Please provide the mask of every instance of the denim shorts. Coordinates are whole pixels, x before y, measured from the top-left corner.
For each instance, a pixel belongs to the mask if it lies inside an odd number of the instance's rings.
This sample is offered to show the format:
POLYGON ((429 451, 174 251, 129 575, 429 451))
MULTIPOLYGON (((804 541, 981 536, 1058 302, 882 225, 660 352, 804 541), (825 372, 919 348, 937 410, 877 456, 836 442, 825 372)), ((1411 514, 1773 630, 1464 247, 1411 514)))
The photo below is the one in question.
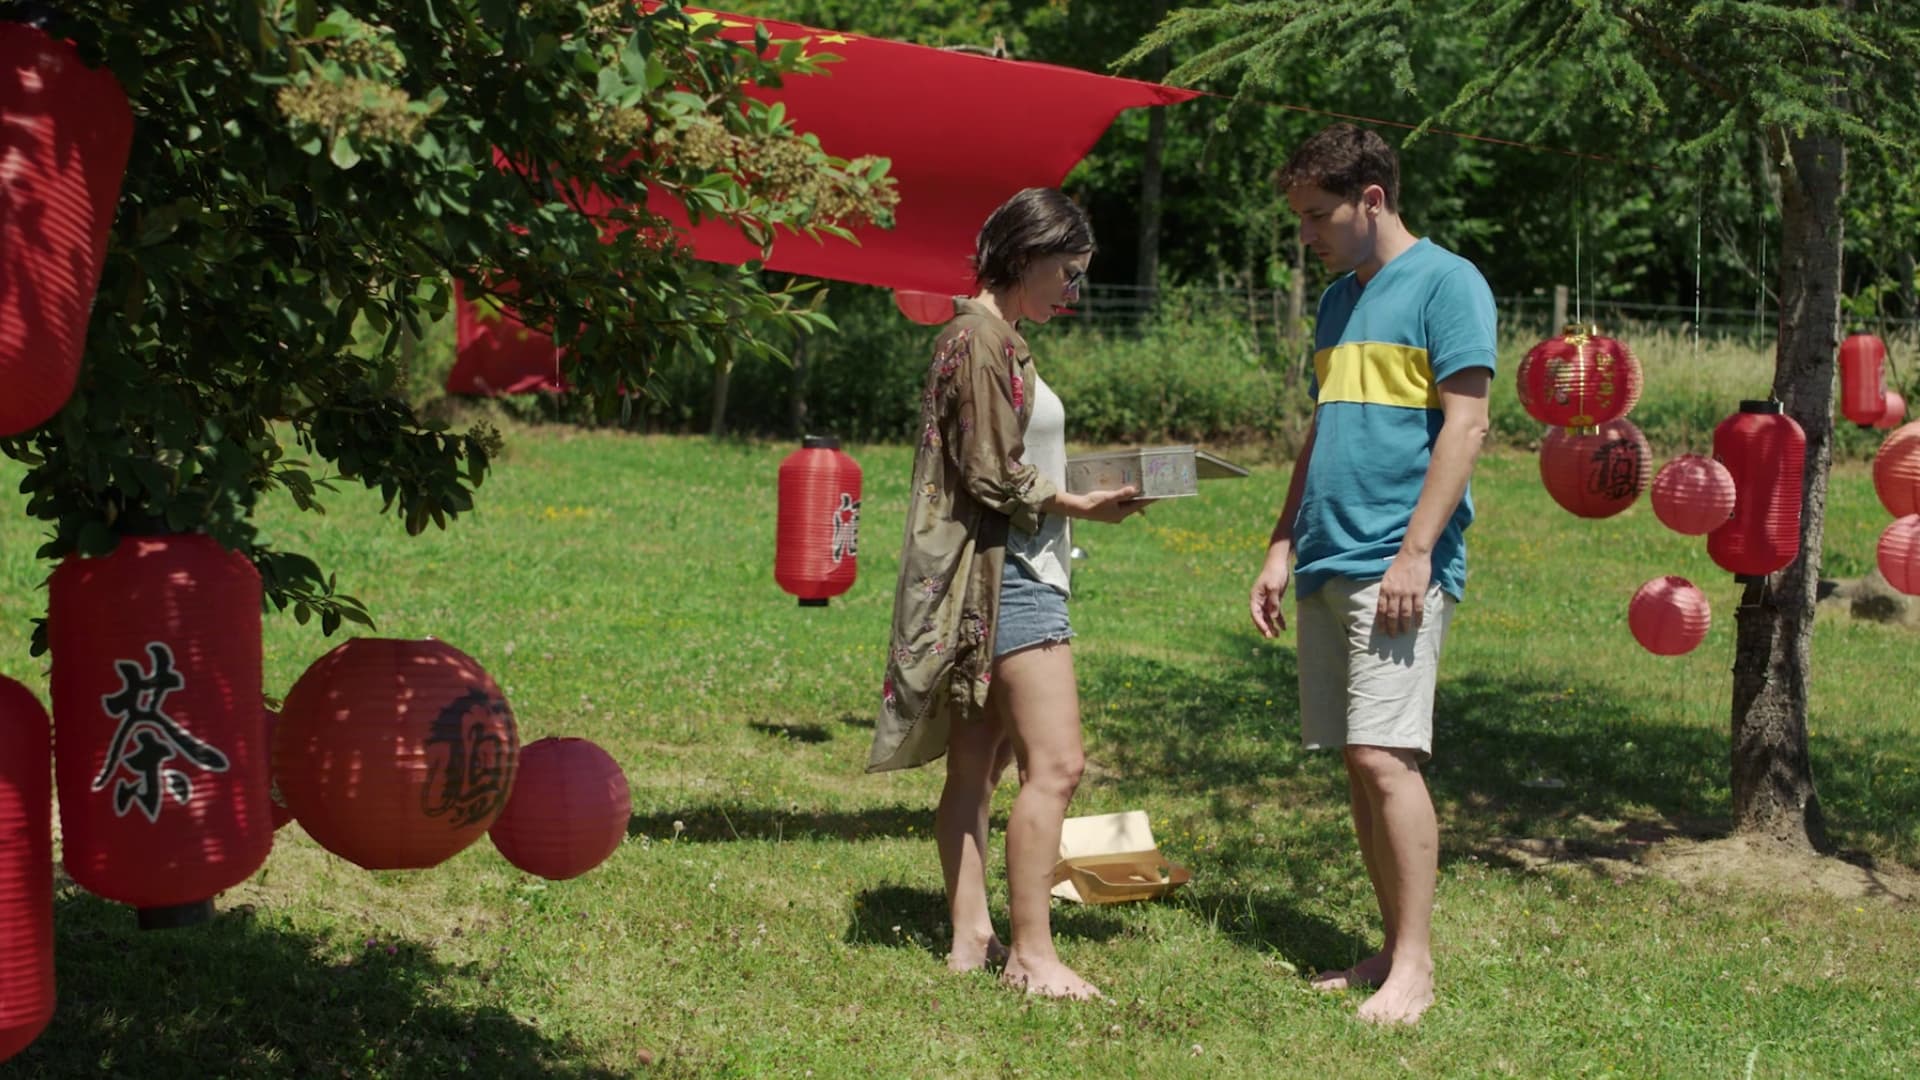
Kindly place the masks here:
POLYGON ((1018 650, 1045 643, 1063 643, 1075 637, 1068 616, 1065 596, 1038 580, 1019 560, 1009 556, 1006 560, 1001 585, 993 655, 996 659, 1018 650))

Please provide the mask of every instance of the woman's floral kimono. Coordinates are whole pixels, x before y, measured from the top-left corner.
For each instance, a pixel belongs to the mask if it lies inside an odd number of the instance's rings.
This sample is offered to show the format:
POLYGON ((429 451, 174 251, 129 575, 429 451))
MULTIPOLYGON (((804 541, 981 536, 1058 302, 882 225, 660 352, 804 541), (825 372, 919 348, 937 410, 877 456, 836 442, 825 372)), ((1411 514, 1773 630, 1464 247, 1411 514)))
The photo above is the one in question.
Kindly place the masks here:
POLYGON ((1032 411, 1025 389, 1034 381, 1033 363, 1024 341, 1011 326, 986 307, 968 299, 956 299, 956 315, 937 340, 922 399, 921 422, 882 697, 868 769, 876 771, 918 766, 944 755, 953 725, 979 722, 987 694, 1008 526, 1038 531, 1041 507, 1057 489, 1024 459, 1023 435, 1032 411))

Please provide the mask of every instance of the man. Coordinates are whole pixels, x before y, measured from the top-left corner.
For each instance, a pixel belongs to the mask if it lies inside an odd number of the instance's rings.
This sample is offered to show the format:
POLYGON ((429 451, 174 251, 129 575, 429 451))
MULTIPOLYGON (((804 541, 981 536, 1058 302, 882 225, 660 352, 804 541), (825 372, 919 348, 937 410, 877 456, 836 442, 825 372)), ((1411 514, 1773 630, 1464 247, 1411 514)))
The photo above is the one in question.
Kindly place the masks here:
POLYGON ((1437 821, 1420 767, 1431 755, 1434 680, 1449 617, 1466 584, 1464 531, 1472 519, 1469 477, 1488 428, 1487 396, 1495 362, 1495 310, 1489 288, 1471 263, 1410 232, 1399 214, 1399 170, 1395 152, 1374 132, 1338 123, 1301 145, 1274 178, 1299 218, 1304 241, 1339 278, 1323 293, 1318 310, 1312 391, 1317 406, 1249 604, 1259 632, 1273 638, 1285 625, 1280 603, 1291 577, 1296 581, 1301 731, 1307 749, 1341 748, 1348 776, 1352 817, 1385 927, 1383 948, 1351 968, 1317 974, 1312 983, 1320 989, 1378 988, 1358 1009, 1362 1020, 1414 1024, 1433 1001, 1431 915, 1437 878, 1437 821))

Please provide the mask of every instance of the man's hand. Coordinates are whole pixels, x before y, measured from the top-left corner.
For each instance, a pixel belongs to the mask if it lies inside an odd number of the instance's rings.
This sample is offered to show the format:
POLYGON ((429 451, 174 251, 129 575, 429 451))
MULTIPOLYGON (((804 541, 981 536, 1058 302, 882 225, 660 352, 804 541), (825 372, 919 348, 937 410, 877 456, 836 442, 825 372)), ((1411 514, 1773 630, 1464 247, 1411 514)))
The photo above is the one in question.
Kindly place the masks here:
POLYGON ((1287 589, 1291 574, 1291 551, 1275 547, 1270 552, 1261 572, 1253 584, 1250 596, 1250 613, 1254 624, 1264 637, 1273 638, 1286 626, 1282 606, 1282 599, 1287 589))
POLYGON ((1412 632, 1417 628, 1424 613, 1424 599, 1431 582, 1431 556, 1410 554, 1403 549, 1392 561, 1380 585, 1376 613, 1376 625, 1388 636, 1395 637, 1412 632))

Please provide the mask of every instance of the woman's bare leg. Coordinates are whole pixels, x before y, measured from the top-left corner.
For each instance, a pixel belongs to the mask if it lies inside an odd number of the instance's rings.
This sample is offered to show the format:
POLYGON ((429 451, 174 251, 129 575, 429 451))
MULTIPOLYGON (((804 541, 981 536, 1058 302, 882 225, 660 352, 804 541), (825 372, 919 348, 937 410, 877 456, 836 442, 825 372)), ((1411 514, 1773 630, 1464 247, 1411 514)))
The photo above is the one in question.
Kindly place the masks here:
POLYGON ((935 837, 943 872, 953 934, 947 967, 954 972, 970 971, 1004 960, 1007 951, 994 933, 988 907, 985 879, 985 850, 990 804, 1011 748, 1000 710, 991 697, 986 715, 950 736, 945 787, 936 812, 935 837))

